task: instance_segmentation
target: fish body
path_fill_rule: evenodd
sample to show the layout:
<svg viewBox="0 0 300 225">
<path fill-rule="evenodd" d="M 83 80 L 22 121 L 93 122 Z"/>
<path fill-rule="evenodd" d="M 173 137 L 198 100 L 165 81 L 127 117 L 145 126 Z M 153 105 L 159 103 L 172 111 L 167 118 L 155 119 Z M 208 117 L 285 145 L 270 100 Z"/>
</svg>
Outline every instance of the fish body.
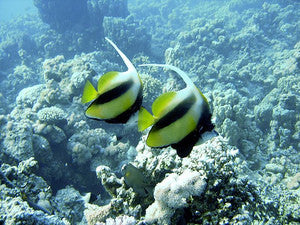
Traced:
<svg viewBox="0 0 300 225">
<path fill-rule="evenodd" d="M 123 72 L 111 71 L 104 74 L 98 81 L 97 90 L 96 90 L 89 80 L 85 85 L 81 101 L 84 103 L 91 102 L 84 114 L 89 118 L 99 120 L 103 120 L 110 123 L 126 123 L 133 113 L 134 113 L 140 108 L 142 101 L 142 82 L 134 66 L 121 50 L 110 40 L 107 37 L 106 40 L 111 44 L 121 57 L 129 70 Z"/>
<path fill-rule="evenodd" d="M 182 77 L 186 84 L 185 88 L 177 92 L 174 91 L 165 93 L 158 97 L 152 104 L 152 116 L 146 109 L 142 108 L 139 113 L 138 126 L 139 130 L 141 131 L 152 125 L 153 125 L 148 135 L 146 143 L 151 147 L 163 147 L 170 146 L 177 150 L 177 154 L 181 157 L 185 157 L 189 155 L 193 147 L 197 142 L 203 133 L 213 131 L 214 126 L 211 122 L 211 115 L 208 102 L 206 98 L 190 79 L 185 72 L 174 66 L 161 64 L 144 64 L 143 66 L 158 66 L 173 70 Z"/>
<path fill-rule="evenodd" d="M 132 187 L 134 191 L 144 197 L 152 194 L 153 190 L 153 187 L 150 186 L 146 180 L 145 177 L 141 171 L 137 168 L 131 164 L 130 163 L 126 165 L 122 168 L 122 169 L 124 176 L 125 183 L 130 187 Z"/>
</svg>

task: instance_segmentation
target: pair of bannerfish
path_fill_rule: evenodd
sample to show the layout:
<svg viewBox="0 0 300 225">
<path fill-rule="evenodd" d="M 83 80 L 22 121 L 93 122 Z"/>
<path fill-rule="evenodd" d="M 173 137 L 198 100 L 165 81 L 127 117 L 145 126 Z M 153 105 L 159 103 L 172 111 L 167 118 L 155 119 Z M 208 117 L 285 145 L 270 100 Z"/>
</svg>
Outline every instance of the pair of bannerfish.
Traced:
<svg viewBox="0 0 300 225">
<path fill-rule="evenodd" d="M 206 98 L 190 79 L 185 72 L 174 66 L 162 64 L 143 64 L 139 66 L 156 66 L 166 68 L 174 71 L 183 79 L 186 84 L 185 88 L 176 92 L 173 91 L 162 94 L 152 104 L 152 116 L 145 108 L 141 107 L 143 95 L 142 82 L 136 69 L 131 62 L 117 46 L 107 38 L 105 39 L 111 44 L 121 57 L 129 70 L 122 72 L 112 71 L 104 74 L 98 81 L 97 91 L 89 80 L 87 81 L 84 88 L 82 99 L 82 103 L 86 103 L 91 102 L 85 113 L 87 117 L 92 119 L 103 120 L 109 123 L 126 123 L 133 114 L 139 110 L 138 115 L 138 130 L 142 131 L 151 126 L 152 127 L 148 134 L 146 144 L 151 147 L 163 147 L 170 146 L 177 150 L 177 154 L 182 158 L 189 155 L 194 145 L 200 140 L 210 137 L 215 136 L 216 132 L 213 130 L 214 126 L 211 121 L 211 115 L 208 103 Z"/>
</svg>

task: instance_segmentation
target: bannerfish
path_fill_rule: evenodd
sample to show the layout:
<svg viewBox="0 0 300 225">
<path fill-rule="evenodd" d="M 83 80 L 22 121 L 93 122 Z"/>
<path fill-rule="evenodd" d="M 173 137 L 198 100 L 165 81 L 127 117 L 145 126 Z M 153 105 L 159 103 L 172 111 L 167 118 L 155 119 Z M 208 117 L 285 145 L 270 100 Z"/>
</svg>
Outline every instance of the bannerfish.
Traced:
<svg viewBox="0 0 300 225">
<path fill-rule="evenodd" d="M 140 108 L 142 101 L 142 83 L 137 71 L 129 59 L 125 55 L 112 41 L 107 38 L 105 38 L 115 49 L 121 57 L 128 69 L 127 71 L 123 72 L 111 71 L 104 74 L 98 81 L 97 91 L 89 80 L 85 85 L 81 102 L 86 103 L 92 101 L 84 113 L 88 118 L 105 121 L 109 123 L 126 123 L 132 115 Z"/>
<path fill-rule="evenodd" d="M 140 109 L 138 117 L 138 127 L 139 131 L 143 131 L 150 126 L 153 125 L 147 137 L 146 144 L 151 147 L 163 147 L 170 146 L 176 150 L 179 157 L 183 158 L 189 155 L 193 147 L 202 135 L 207 132 L 213 132 L 214 126 L 211 121 L 211 117 L 212 115 L 210 111 L 208 102 L 206 98 L 190 79 L 187 74 L 175 66 L 162 64 L 143 64 L 142 66 L 156 66 L 166 68 L 175 71 L 183 79 L 186 84 L 185 88 L 177 92 L 173 91 L 162 94 L 152 104 L 152 115 L 143 107 Z"/>
<path fill-rule="evenodd" d="M 148 183 L 143 174 L 140 170 L 130 163 L 124 166 L 123 165 L 122 171 L 124 175 L 124 179 L 126 184 L 130 187 L 137 193 L 144 197 L 147 196 L 152 195 L 153 189 Z"/>
</svg>

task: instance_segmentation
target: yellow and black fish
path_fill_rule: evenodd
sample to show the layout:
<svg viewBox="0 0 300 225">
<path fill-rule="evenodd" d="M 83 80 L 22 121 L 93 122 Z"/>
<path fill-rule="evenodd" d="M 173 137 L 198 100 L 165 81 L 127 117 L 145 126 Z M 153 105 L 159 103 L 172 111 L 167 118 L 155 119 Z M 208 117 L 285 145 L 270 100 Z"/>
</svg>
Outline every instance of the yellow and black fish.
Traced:
<svg viewBox="0 0 300 225">
<path fill-rule="evenodd" d="M 111 71 L 104 74 L 98 81 L 97 91 L 89 80 L 87 81 L 84 88 L 82 99 L 81 98 L 82 103 L 92 102 L 85 111 L 85 115 L 89 118 L 99 120 L 103 120 L 109 123 L 126 123 L 133 113 L 134 113 L 140 108 L 142 101 L 142 82 L 134 66 L 121 50 L 110 40 L 107 37 L 106 40 L 111 44 L 121 57 L 129 70 L 123 72 Z"/>
<path fill-rule="evenodd" d="M 185 88 L 177 92 L 174 91 L 165 93 L 158 97 L 152 104 L 152 109 L 153 117 L 146 109 L 141 108 L 138 118 L 138 125 L 139 131 L 142 131 L 148 127 L 153 125 L 148 135 L 146 143 L 151 147 L 165 147 L 170 145 L 177 150 L 177 154 L 182 158 L 189 155 L 193 147 L 204 132 L 210 132 L 213 130 L 214 126 L 211 121 L 211 116 L 208 103 L 206 98 L 190 79 L 185 72 L 174 66 L 161 64 L 145 64 L 139 66 L 158 66 L 173 70 L 180 75 L 186 84 Z"/>
</svg>

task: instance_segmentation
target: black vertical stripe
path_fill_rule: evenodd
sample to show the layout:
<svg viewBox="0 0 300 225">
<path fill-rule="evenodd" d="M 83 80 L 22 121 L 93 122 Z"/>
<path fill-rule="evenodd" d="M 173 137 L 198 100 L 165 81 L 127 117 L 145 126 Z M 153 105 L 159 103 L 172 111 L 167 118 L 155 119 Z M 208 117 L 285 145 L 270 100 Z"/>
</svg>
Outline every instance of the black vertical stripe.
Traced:
<svg viewBox="0 0 300 225">
<path fill-rule="evenodd" d="M 142 88 L 141 86 L 137 97 L 134 104 L 128 109 L 127 110 L 116 117 L 111 119 L 105 120 L 106 122 L 111 123 L 126 123 L 132 115 L 134 113 L 138 110 L 140 109 L 142 102 L 143 97 L 142 92 Z"/>
<path fill-rule="evenodd" d="M 103 104 L 111 101 L 119 97 L 128 91 L 132 86 L 133 85 L 133 81 L 131 79 L 125 82 L 124 82 L 110 90 L 101 94 L 94 102 L 96 104 Z"/>
<path fill-rule="evenodd" d="M 172 123 L 173 123 L 177 120 L 178 120 L 186 114 L 192 106 L 195 103 L 196 99 L 194 95 L 191 95 L 178 104 L 176 107 L 169 112 L 156 122 L 152 129 L 155 130 L 161 129 L 168 126 Z"/>
</svg>

